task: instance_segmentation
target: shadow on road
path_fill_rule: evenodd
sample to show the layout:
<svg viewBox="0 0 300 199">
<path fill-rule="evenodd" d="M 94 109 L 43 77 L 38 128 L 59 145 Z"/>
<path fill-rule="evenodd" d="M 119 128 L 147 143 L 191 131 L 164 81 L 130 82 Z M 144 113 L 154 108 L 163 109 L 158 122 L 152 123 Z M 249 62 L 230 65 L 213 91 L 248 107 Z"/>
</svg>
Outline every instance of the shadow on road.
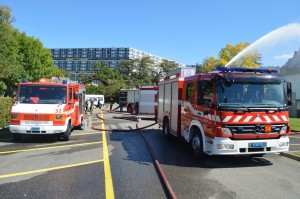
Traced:
<svg viewBox="0 0 300 199">
<path fill-rule="evenodd" d="M 259 158 L 248 156 L 210 156 L 206 158 L 199 158 L 194 155 L 190 145 L 183 140 L 174 138 L 165 138 L 160 130 L 155 130 L 147 129 L 142 131 L 146 137 L 150 144 L 158 160 L 161 165 L 171 165 L 183 167 L 218 168 L 252 167 L 270 166 L 273 163 L 264 158 Z M 110 134 L 110 140 L 113 141 L 121 142 L 124 149 L 128 154 L 127 160 L 133 161 L 142 164 L 152 164 L 153 160 L 150 158 L 150 154 L 145 143 L 140 134 L 136 131 L 132 132 L 115 132 Z"/>
</svg>

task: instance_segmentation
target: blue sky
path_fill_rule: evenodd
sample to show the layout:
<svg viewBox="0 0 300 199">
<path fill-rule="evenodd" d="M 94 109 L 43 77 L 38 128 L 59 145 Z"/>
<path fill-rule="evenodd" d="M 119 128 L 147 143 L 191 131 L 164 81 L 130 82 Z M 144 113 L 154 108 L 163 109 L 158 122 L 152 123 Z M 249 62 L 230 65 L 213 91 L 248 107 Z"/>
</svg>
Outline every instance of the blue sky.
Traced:
<svg viewBox="0 0 300 199">
<path fill-rule="evenodd" d="M 39 39 L 46 48 L 83 48 L 106 47 L 130 47 L 144 51 L 185 64 L 191 64 L 202 63 L 204 59 L 210 56 L 217 56 L 221 49 L 228 44 L 235 45 L 240 42 L 248 42 L 252 43 L 268 33 L 291 23 L 300 23 L 300 0 L 221 0 L 153 0 L 149 1 L 135 0 L 111 0 L 107 1 L 99 0 L 42 0 L 1 0 L 0 5 L 9 6 L 16 21 L 13 26 L 28 35 Z M 277 52 L 270 58 L 263 60 L 264 65 L 283 65 L 292 53 L 300 48 L 300 38 L 296 41 L 289 43 L 284 52 Z"/>
</svg>

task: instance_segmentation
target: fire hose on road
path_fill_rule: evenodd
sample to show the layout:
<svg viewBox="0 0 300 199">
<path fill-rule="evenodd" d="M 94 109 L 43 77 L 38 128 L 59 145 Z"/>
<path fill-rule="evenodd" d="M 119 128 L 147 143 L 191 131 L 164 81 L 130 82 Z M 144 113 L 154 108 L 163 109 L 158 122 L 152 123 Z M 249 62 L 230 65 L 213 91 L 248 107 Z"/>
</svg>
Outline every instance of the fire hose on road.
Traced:
<svg viewBox="0 0 300 199">
<path fill-rule="evenodd" d="M 97 113 L 96 115 L 100 120 L 101 118 L 102 122 L 96 124 L 91 127 L 94 130 L 104 131 L 117 132 L 129 132 L 138 131 L 142 137 L 149 151 L 154 162 L 155 167 L 158 172 L 158 174 L 163 183 L 163 185 L 166 189 L 168 194 L 171 199 L 175 199 L 177 198 L 170 185 L 167 179 L 159 162 L 156 157 L 154 152 L 150 144 L 141 130 L 152 126 L 158 123 L 155 123 L 142 127 L 138 127 L 140 126 L 138 125 L 140 120 L 138 117 L 135 119 L 137 121 L 136 125 L 136 129 L 107 129 L 97 128 L 97 126 L 101 126 L 104 121 L 104 120 L 101 116 L 100 118 L 100 113 Z M 134 118 L 130 117 L 115 117 L 113 118 L 120 119 L 125 119 L 134 120 Z M 114 110 L 112 111 L 107 111 L 109 112 L 113 112 Z"/>
</svg>

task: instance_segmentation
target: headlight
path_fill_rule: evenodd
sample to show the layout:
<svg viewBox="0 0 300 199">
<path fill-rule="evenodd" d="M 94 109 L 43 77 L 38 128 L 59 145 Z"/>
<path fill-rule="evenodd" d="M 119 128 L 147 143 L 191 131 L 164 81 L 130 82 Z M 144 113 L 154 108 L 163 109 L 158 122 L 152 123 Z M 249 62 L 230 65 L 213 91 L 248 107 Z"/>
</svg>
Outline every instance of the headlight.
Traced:
<svg viewBox="0 0 300 199">
<path fill-rule="evenodd" d="M 234 145 L 232 144 L 217 144 L 217 149 L 234 149 Z"/>
<path fill-rule="evenodd" d="M 229 128 L 222 128 L 222 133 L 225 134 L 231 135 L 231 132 Z"/>
<path fill-rule="evenodd" d="M 285 126 L 281 128 L 280 133 L 281 134 L 285 134 L 287 131 L 287 126 Z"/>
<path fill-rule="evenodd" d="M 280 142 L 279 145 L 279 147 L 288 146 L 289 144 L 289 142 Z"/>
</svg>

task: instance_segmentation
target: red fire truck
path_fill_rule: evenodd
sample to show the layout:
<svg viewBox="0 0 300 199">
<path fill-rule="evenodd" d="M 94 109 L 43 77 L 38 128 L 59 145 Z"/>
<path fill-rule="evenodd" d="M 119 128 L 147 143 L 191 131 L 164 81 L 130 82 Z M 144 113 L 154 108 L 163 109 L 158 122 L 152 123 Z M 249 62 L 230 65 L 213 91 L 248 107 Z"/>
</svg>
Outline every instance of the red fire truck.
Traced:
<svg viewBox="0 0 300 199">
<path fill-rule="evenodd" d="M 70 81 L 68 78 L 60 78 L 54 77 L 52 78 L 43 78 L 38 81 L 40 82 L 28 82 L 25 78 L 19 85 L 15 103 L 14 104 L 11 109 L 11 124 L 9 128 L 12 133 L 15 140 L 20 140 L 22 134 L 57 134 L 62 139 L 66 141 L 68 140 L 71 133 L 71 129 L 74 127 L 82 128 L 83 126 L 84 117 L 85 87 L 75 82 Z"/>
<path fill-rule="evenodd" d="M 200 156 L 207 155 L 238 155 L 249 154 L 255 156 L 261 156 L 267 153 L 271 153 L 288 151 L 289 147 L 289 138 L 290 132 L 288 108 L 291 104 L 291 83 L 285 81 L 283 77 L 278 74 L 276 70 L 266 69 L 253 69 L 233 67 L 217 67 L 216 71 L 202 74 L 194 74 L 191 68 L 183 68 L 173 71 L 164 78 L 159 83 L 158 111 L 157 120 L 159 124 L 163 129 L 163 133 L 167 136 L 172 135 L 178 137 L 183 137 L 186 141 L 190 143 L 195 153 Z"/>
</svg>

